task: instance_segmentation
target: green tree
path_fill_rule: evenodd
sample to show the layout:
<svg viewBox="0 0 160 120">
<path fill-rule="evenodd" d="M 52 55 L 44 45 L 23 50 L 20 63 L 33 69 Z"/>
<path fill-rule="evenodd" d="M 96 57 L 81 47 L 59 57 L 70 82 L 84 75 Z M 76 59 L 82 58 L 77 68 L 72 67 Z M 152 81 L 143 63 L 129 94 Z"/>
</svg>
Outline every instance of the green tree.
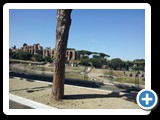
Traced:
<svg viewBox="0 0 160 120">
<path fill-rule="evenodd" d="M 139 65 L 138 68 L 138 70 L 143 71 L 144 71 L 144 66 L 143 65 Z"/>
<path fill-rule="evenodd" d="M 92 54 L 100 54 L 97 52 L 92 52 Z"/>
<path fill-rule="evenodd" d="M 44 58 L 46 62 L 51 62 L 49 63 L 53 62 L 53 58 L 48 56 L 47 56 Z"/>
<path fill-rule="evenodd" d="M 81 61 L 81 65 L 86 66 L 91 66 L 90 61 L 89 59 L 82 59 Z"/>
<path fill-rule="evenodd" d="M 36 54 L 37 55 L 33 55 L 32 60 L 34 60 L 40 62 L 41 62 L 45 60 L 42 55 Z"/>
<path fill-rule="evenodd" d="M 100 57 L 102 58 L 106 57 L 110 57 L 110 56 L 104 53 L 99 53 Z"/>
<path fill-rule="evenodd" d="M 82 55 L 81 60 L 84 59 L 89 59 L 89 57 L 87 56 L 83 56 Z"/>
<path fill-rule="evenodd" d="M 137 59 L 133 60 L 134 67 L 133 65 L 132 69 L 133 67 L 133 70 L 139 71 L 138 70 L 144 71 L 145 67 L 145 60 L 143 59 Z"/>
<path fill-rule="evenodd" d="M 92 52 L 85 50 L 81 50 L 79 51 L 80 55 L 85 56 L 83 55 L 87 55 L 88 56 L 92 54 Z"/>
<path fill-rule="evenodd" d="M 9 57 L 12 58 L 13 58 L 13 54 L 14 54 L 16 53 L 11 51 L 13 50 L 9 49 Z"/>
<path fill-rule="evenodd" d="M 81 56 L 80 61 L 81 59 L 81 65 L 88 66 L 90 66 L 89 61 L 89 57 L 87 56 Z"/>
<path fill-rule="evenodd" d="M 32 54 L 28 52 L 19 52 L 17 53 L 13 53 L 12 58 L 15 59 L 26 60 L 30 60 L 32 56 Z"/>
<path fill-rule="evenodd" d="M 102 57 L 98 55 L 93 55 L 93 58 L 100 59 Z"/>
<path fill-rule="evenodd" d="M 110 62 L 109 67 L 110 67 L 115 70 L 121 70 L 123 63 L 121 59 L 119 58 L 113 58 Z"/>
<path fill-rule="evenodd" d="M 130 68 L 134 65 L 133 62 L 128 60 L 129 61 L 124 61 L 124 66 L 126 71 L 127 70 L 128 72 L 129 68 Z"/>
<path fill-rule="evenodd" d="M 91 58 L 90 61 L 92 63 L 92 67 L 93 66 L 97 68 L 101 68 L 103 64 L 101 60 L 96 58 Z"/>
</svg>

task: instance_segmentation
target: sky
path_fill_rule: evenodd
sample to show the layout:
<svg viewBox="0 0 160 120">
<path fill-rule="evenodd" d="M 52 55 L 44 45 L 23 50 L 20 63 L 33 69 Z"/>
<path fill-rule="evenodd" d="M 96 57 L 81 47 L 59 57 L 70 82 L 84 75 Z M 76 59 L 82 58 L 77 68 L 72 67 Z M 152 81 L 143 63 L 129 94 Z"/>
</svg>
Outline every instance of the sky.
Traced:
<svg viewBox="0 0 160 120">
<path fill-rule="evenodd" d="M 72 23 L 71 23 L 68 42 L 67 48 L 74 48 L 77 50 L 88 50 L 92 52 L 102 52 L 111 56 L 107 59 L 118 58 L 124 60 L 145 59 L 145 9 L 74 9 L 71 14 Z M 28 45 L 32 45 L 38 43 L 44 48 L 48 47 L 55 48 L 56 38 L 56 17 L 57 13 L 56 9 L 10 9 L 9 14 L 9 47 L 13 47 L 15 44 L 17 48 L 23 47 L 23 43 L 27 43 Z"/>
</svg>

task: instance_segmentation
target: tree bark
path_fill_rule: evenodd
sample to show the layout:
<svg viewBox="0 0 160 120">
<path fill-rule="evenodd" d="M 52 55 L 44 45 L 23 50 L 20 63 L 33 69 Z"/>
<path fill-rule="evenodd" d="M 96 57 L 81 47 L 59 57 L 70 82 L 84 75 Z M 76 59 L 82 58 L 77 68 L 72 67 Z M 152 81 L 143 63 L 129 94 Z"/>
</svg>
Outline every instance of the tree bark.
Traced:
<svg viewBox="0 0 160 120">
<path fill-rule="evenodd" d="M 72 10 L 70 9 L 61 9 L 57 10 L 57 18 L 56 35 L 56 42 L 55 51 L 54 70 L 53 88 L 52 91 L 53 97 L 55 100 L 59 100 L 63 98 L 64 94 L 64 86 L 65 70 L 66 53 L 66 52 L 68 40 L 70 26 L 71 24 L 71 17 L 70 17 Z"/>
</svg>

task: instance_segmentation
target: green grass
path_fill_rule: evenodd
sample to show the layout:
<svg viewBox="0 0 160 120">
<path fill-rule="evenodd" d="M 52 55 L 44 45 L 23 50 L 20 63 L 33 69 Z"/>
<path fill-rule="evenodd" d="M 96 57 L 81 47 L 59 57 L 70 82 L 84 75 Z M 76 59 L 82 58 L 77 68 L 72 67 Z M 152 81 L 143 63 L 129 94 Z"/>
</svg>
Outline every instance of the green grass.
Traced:
<svg viewBox="0 0 160 120">
<path fill-rule="evenodd" d="M 85 80 L 83 79 L 88 80 L 88 77 L 85 76 L 84 78 L 84 75 L 77 75 L 73 74 L 75 75 L 71 74 L 65 74 L 65 78 L 78 79 Z"/>
<path fill-rule="evenodd" d="M 31 68 L 30 69 L 42 71 L 49 71 L 53 72 L 53 68 L 51 68 L 43 66 L 31 65 L 27 67 Z"/>
<path fill-rule="evenodd" d="M 111 75 L 112 72 L 112 76 L 118 77 L 122 77 L 124 75 L 124 71 L 120 71 L 112 70 L 105 70 L 104 74 L 107 75 Z M 134 74 L 134 73 L 129 71 L 125 71 L 125 76 L 127 76 L 131 73 Z"/>
<path fill-rule="evenodd" d="M 125 70 L 125 74 L 124 76 L 124 71 L 109 70 L 105 70 L 104 75 L 110 75 L 115 77 L 111 79 L 113 79 L 113 81 L 128 83 L 131 83 L 136 84 L 134 83 L 138 84 L 138 80 L 140 85 L 141 84 L 144 85 L 145 83 L 145 78 L 140 78 L 142 77 L 137 78 L 133 77 L 135 76 L 129 77 L 129 74 L 133 73 L 132 74 L 133 76 L 134 72 L 126 71 Z"/>
<path fill-rule="evenodd" d="M 138 78 L 140 79 L 133 77 L 120 77 L 118 78 L 113 78 L 113 81 L 122 82 L 127 83 L 131 83 L 135 84 L 136 83 L 137 85 L 139 80 L 139 84 L 145 85 L 144 84 L 146 83 L 141 79 L 143 78 Z"/>
<path fill-rule="evenodd" d="M 99 73 L 101 74 L 114 76 L 115 77 L 111 79 L 114 81 L 127 83 L 131 83 L 135 84 L 135 78 L 134 76 L 130 77 L 129 76 L 130 73 L 134 74 L 134 72 L 126 71 L 125 72 L 125 77 L 124 75 L 124 71 L 107 70 L 105 69 L 94 69 L 90 72 L 93 73 Z M 53 67 L 46 67 L 43 65 L 35 65 L 21 64 L 17 64 L 17 67 L 20 65 L 24 70 L 23 70 L 16 68 L 16 66 L 14 67 L 10 66 L 10 70 L 16 71 L 18 72 L 22 72 L 22 71 L 26 73 L 32 74 L 37 73 L 44 71 L 49 71 L 53 72 Z M 79 73 L 84 71 L 84 68 L 79 66 L 77 67 L 66 66 L 65 78 L 78 79 L 87 80 L 89 79 L 87 76 Z M 140 84 L 144 85 L 145 83 L 145 78 L 143 77 L 139 77 L 139 84 Z M 26 70 L 26 68 L 30 68 L 32 70 Z M 111 78 L 106 78 L 106 80 L 110 79 Z M 136 82 L 138 81 L 137 79 Z"/>
<path fill-rule="evenodd" d="M 85 69 L 78 66 L 76 67 L 66 66 L 65 69 L 74 70 L 81 71 Z"/>
</svg>

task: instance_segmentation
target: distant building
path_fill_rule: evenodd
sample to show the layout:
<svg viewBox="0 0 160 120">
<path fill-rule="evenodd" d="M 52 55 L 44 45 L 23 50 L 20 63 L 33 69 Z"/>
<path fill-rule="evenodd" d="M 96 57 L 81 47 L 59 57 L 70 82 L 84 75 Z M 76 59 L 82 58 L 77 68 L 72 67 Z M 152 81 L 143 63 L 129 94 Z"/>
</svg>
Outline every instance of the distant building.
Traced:
<svg viewBox="0 0 160 120">
<path fill-rule="evenodd" d="M 55 49 L 51 49 L 50 47 L 46 47 L 46 49 L 43 49 L 42 45 L 41 47 L 40 44 L 27 45 L 25 42 L 23 45 L 24 46 L 19 49 L 20 48 L 16 48 L 15 44 L 13 48 L 12 46 L 11 50 L 14 52 L 28 52 L 32 54 L 33 55 L 34 55 L 38 54 L 43 56 L 44 57 L 48 56 L 49 57 L 54 57 Z M 80 56 L 79 52 L 74 49 L 67 49 L 66 54 L 66 58 L 68 61 L 72 61 L 80 58 Z"/>
</svg>

